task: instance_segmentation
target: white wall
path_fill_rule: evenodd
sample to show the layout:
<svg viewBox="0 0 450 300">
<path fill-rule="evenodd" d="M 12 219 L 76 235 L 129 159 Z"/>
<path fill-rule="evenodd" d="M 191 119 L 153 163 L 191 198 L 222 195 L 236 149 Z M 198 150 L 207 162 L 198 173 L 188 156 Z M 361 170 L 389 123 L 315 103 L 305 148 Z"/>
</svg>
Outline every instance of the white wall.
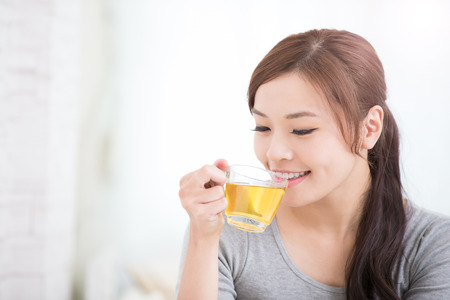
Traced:
<svg viewBox="0 0 450 300">
<path fill-rule="evenodd" d="M 102 226 L 108 233 L 109 243 L 117 248 L 124 260 L 134 262 L 145 262 L 155 273 L 162 269 L 172 285 L 175 276 L 183 233 L 188 219 L 179 202 L 178 195 L 178 182 L 182 175 L 220 157 L 228 159 L 230 163 L 258 164 L 253 154 L 251 129 L 252 121 L 246 102 L 246 90 L 253 68 L 275 44 L 287 35 L 315 28 L 330 28 L 345 29 L 360 34 L 372 43 L 385 66 L 389 95 L 388 101 L 398 121 L 402 137 L 402 156 L 405 186 L 411 199 L 424 206 L 450 215 L 450 206 L 445 188 L 450 181 L 450 160 L 447 154 L 450 144 L 450 120 L 447 116 L 450 109 L 449 69 L 450 65 L 450 3 L 444 0 L 420 1 L 263 1 L 176 1 L 114 0 L 107 5 L 111 41 L 109 53 L 113 53 L 106 93 L 116 115 L 111 114 L 114 132 L 111 142 L 111 180 L 104 195 L 110 201 L 105 201 Z"/>
<path fill-rule="evenodd" d="M 40 300 L 67 300 L 71 298 L 71 288 L 75 235 L 75 203 L 77 166 L 79 71 L 79 20 L 80 14 L 78 1 L 10 1 L 0 0 L 0 299 L 17 300 L 25 299 Z"/>
</svg>

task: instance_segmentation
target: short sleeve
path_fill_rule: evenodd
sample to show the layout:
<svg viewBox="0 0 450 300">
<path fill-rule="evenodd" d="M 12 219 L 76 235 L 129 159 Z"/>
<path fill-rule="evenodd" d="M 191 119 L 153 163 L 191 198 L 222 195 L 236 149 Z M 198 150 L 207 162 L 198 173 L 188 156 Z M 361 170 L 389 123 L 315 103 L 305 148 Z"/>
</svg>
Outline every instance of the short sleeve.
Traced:
<svg viewBox="0 0 450 300">
<path fill-rule="evenodd" d="M 219 300 L 230 300 L 238 298 L 234 283 L 238 280 L 243 270 L 248 253 L 248 233 L 240 230 L 234 229 L 226 223 L 221 234 L 219 249 L 219 296 Z"/>
<path fill-rule="evenodd" d="M 233 300 L 237 298 L 237 294 L 234 285 L 235 280 L 239 277 L 242 269 L 245 263 L 245 259 L 247 254 L 247 244 L 248 242 L 246 233 L 232 228 L 229 225 L 225 224 L 221 233 L 218 258 L 218 275 L 219 279 L 218 288 L 219 286 L 218 297 L 219 300 Z M 189 226 L 188 226 L 185 233 L 181 256 L 179 271 L 176 287 L 176 295 L 178 295 L 182 272 L 189 240 Z"/>
<path fill-rule="evenodd" d="M 219 251 L 219 283 L 218 300 L 232 300 L 236 299 L 237 295 L 234 286 L 234 282 L 231 269 L 228 263 L 224 258 L 222 254 Z"/>
<path fill-rule="evenodd" d="M 450 295 L 450 220 L 446 218 L 442 217 L 435 220 L 424 230 L 419 242 L 415 257 L 411 264 L 409 286 L 402 299 L 412 300 L 425 299 L 449 299 Z"/>
</svg>

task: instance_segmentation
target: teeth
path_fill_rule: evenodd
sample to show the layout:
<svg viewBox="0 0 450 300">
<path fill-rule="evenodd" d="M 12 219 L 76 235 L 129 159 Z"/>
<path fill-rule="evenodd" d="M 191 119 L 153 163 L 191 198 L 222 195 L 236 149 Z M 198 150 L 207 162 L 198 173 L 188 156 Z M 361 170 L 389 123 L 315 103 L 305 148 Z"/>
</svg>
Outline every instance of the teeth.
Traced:
<svg viewBox="0 0 450 300">
<path fill-rule="evenodd" d="M 291 179 L 297 178 L 305 175 L 310 172 L 308 171 L 303 171 L 305 172 L 289 173 L 274 172 L 275 175 L 282 178 L 290 180 Z"/>
</svg>

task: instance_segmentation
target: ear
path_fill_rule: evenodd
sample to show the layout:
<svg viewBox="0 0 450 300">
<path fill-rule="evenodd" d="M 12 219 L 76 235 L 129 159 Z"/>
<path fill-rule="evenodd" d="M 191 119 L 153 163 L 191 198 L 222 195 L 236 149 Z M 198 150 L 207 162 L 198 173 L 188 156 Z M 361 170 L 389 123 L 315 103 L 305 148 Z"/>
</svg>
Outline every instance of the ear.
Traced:
<svg viewBox="0 0 450 300">
<path fill-rule="evenodd" d="M 366 117 L 363 122 L 362 135 L 362 139 L 361 148 L 368 150 L 373 148 L 378 140 L 382 132 L 383 126 L 383 120 L 384 114 L 383 109 L 378 105 L 374 105 L 369 111 Z"/>
</svg>

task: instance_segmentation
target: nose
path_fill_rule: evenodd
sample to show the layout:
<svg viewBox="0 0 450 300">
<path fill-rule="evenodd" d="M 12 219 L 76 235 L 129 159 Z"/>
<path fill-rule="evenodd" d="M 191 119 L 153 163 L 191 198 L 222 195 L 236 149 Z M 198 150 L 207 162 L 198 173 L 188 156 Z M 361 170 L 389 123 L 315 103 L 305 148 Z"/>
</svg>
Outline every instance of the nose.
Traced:
<svg viewBox="0 0 450 300">
<path fill-rule="evenodd" d="M 294 155 L 293 150 L 290 146 L 288 137 L 284 136 L 280 133 L 279 134 L 275 133 L 271 136 L 271 138 L 270 143 L 266 153 L 267 158 L 271 161 L 291 160 L 292 159 Z"/>
</svg>

